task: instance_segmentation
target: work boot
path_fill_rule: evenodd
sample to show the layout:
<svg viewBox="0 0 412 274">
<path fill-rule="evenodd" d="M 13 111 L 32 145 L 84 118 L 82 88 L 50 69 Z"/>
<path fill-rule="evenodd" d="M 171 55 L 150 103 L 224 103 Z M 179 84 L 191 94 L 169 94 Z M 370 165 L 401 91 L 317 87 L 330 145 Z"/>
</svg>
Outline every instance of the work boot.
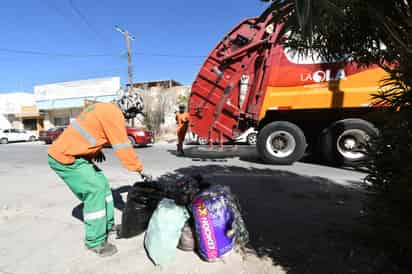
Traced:
<svg viewBox="0 0 412 274">
<path fill-rule="evenodd" d="M 177 147 L 177 151 L 176 152 L 177 156 L 184 156 L 184 152 L 182 147 L 184 147 L 182 145 L 178 144 Z"/>
<path fill-rule="evenodd" d="M 101 257 L 108 257 L 114 255 L 118 251 L 115 245 L 112 244 L 108 242 L 105 242 L 105 243 L 99 246 L 92 248 L 87 248 L 91 251 L 97 254 Z"/>
</svg>

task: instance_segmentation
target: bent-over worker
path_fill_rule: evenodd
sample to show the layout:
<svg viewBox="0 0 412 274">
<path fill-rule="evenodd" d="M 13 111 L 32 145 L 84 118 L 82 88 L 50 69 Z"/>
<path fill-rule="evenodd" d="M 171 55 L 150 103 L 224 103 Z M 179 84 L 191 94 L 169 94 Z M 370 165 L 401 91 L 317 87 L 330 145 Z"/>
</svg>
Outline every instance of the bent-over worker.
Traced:
<svg viewBox="0 0 412 274">
<path fill-rule="evenodd" d="M 141 173 L 143 178 L 143 165 L 139 160 L 127 136 L 125 118 L 133 118 L 143 111 L 143 101 L 139 94 L 129 94 L 112 103 L 97 103 L 86 108 L 77 119 L 73 121 L 48 150 L 48 164 L 67 185 L 70 189 L 84 204 L 83 213 L 85 228 L 85 244 L 88 249 L 103 257 L 112 255 L 117 252 L 116 247 L 107 241 L 108 235 L 114 228 L 114 207 L 112 193 L 107 179 L 101 170 L 96 167 L 92 160 L 99 162 L 106 160 L 101 150 L 104 145 L 111 144 L 116 155 L 128 170 Z"/>
</svg>

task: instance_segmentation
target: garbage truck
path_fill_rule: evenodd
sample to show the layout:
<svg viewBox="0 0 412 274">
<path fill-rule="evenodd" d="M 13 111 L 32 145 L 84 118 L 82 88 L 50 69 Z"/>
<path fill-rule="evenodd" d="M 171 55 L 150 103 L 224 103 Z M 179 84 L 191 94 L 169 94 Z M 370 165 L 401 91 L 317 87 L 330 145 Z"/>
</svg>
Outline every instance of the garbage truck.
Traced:
<svg viewBox="0 0 412 274">
<path fill-rule="evenodd" d="M 272 14 L 267 11 L 260 16 L 244 20 L 225 36 L 210 53 L 206 59 L 193 83 L 189 101 L 190 125 L 191 131 L 212 144 L 234 140 L 252 126 L 258 131 L 256 148 L 261 158 L 268 163 L 277 164 L 291 164 L 301 159 L 306 151 L 310 150 L 320 156 L 327 162 L 334 165 L 347 165 L 356 166 L 366 159 L 365 147 L 372 138 L 378 135 L 377 124 L 381 119 L 383 106 L 376 103 L 371 95 L 377 93 L 380 83 L 388 74 L 378 65 L 363 67 L 347 59 L 324 59 L 314 50 L 302 54 L 275 41 L 285 39 L 281 35 L 282 24 L 272 23 Z"/>
</svg>

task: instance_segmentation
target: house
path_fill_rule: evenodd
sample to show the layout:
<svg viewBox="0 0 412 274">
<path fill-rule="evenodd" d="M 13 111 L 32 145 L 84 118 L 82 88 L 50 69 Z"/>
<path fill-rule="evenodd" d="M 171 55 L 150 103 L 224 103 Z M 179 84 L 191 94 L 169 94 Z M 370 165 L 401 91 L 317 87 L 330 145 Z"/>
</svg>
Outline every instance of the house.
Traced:
<svg viewBox="0 0 412 274">
<path fill-rule="evenodd" d="M 18 129 L 23 129 L 33 131 L 40 131 L 43 127 L 43 117 L 42 113 L 40 113 L 35 104 L 34 96 L 32 93 L 22 92 L 17 92 L 15 93 L 0 94 L 0 115 L 3 117 L 2 122 L 2 127 L 6 126 Z M 4 122 L 5 119 L 8 123 Z"/>
<path fill-rule="evenodd" d="M 153 88 L 161 88 L 168 89 L 173 87 L 182 86 L 182 84 L 174 80 L 160 80 L 156 81 L 149 81 L 145 82 L 133 83 L 133 87 L 138 89 L 145 90 Z M 131 85 L 127 84 L 126 87 L 128 87 Z"/>
<path fill-rule="evenodd" d="M 74 119 L 80 114 L 86 104 L 91 101 L 108 102 L 112 101 L 119 96 L 121 88 L 120 81 L 120 77 L 113 77 L 109 78 L 103 78 L 66 82 L 56 83 L 44 85 L 39 85 L 34 87 L 34 96 L 37 107 L 44 116 L 44 128 L 47 129 L 53 127 L 67 126 Z"/>
</svg>

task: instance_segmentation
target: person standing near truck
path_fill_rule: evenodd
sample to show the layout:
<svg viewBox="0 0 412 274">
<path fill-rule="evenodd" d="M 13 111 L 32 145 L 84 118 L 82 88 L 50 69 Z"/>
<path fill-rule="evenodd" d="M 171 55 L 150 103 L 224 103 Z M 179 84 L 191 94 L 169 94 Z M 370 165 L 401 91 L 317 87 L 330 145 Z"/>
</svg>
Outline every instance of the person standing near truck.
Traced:
<svg viewBox="0 0 412 274">
<path fill-rule="evenodd" d="M 177 145 L 177 155 L 179 156 L 183 156 L 184 154 L 183 148 L 183 144 L 187 131 L 189 125 L 189 121 L 190 117 L 189 113 L 185 111 L 186 109 L 185 105 L 179 105 L 179 111 L 176 115 L 177 131 L 178 144 Z"/>
<path fill-rule="evenodd" d="M 107 179 L 103 173 L 92 161 L 100 162 L 105 161 L 105 157 L 101 150 L 105 144 L 111 144 L 117 156 L 128 170 L 138 172 L 144 177 L 142 164 L 136 155 L 126 133 L 125 118 L 130 119 L 143 111 L 143 99 L 137 94 L 126 95 L 112 103 L 97 103 L 86 108 L 77 119 L 73 121 L 48 150 L 48 164 L 67 185 L 70 189 L 84 204 L 83 212 L 85 228 L 85 246 L 102 257 L 110 256 L 117 252 L 116 247 L 107 241 L 107 234 L 114 229 L 114 207 L 112 193 Z"/>
</svg>

